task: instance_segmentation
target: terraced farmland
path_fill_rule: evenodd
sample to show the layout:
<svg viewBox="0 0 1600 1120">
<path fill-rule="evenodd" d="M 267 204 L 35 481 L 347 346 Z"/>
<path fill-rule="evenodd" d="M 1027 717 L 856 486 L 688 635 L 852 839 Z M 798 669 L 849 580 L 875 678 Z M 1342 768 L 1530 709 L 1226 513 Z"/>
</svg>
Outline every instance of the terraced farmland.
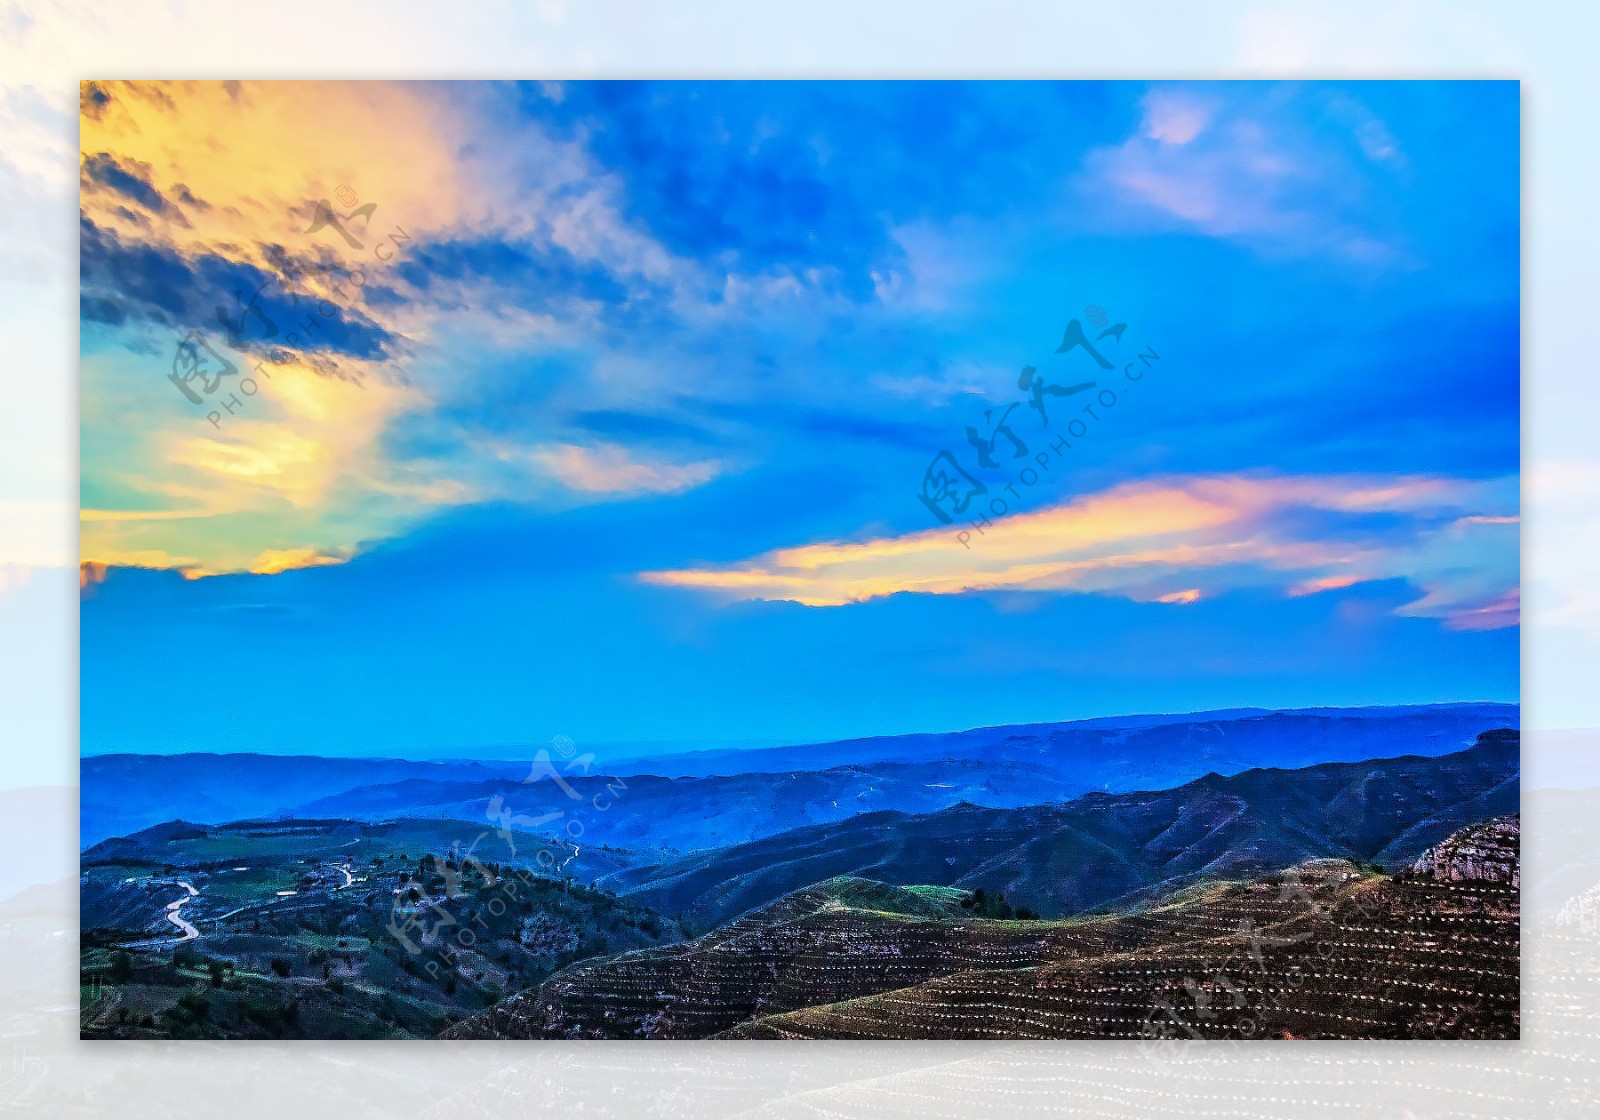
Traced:
<svg viewBox="0 0 1600 1120">
<path fill-rule="evenodd" d="M 1230 1038 L 1509 1038 L 1518 1036 L 1518 895 L 1509 878 L 1462 867 L 1455 853 L 1472 852 L 1475 868 L 1515 866 L 1516 821 L 1503 819 L 1453 835 L 1410 871 L 1390 876 L 1340 860 L 1311 861 L 1277 874 L 1191 888 L 1159 905 L 1117 915 L 1062 921 L 995 921 L 964 916 L 952 895 L 908 890 L 851 878 L 832 880 L 788 896 L 696 941 L 571 967 L 540 987 L 452 1028 L 451 1038 L 1042 1038 L 1085 1039 Z"/>
</svg>

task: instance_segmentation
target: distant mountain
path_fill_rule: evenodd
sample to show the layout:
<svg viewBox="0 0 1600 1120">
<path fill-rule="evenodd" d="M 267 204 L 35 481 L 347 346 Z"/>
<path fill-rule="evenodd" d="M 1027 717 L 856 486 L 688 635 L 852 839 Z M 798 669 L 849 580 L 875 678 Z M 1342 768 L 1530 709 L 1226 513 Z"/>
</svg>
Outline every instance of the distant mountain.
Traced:
<svg viewBox="0 0 1600 1120">
<path fill-rule="evenodd" d="M 987 805 L 1015 807 L 1080 793 L 1082 788 L 1041 764 L 963 760 L 915 764 L 881 763 L 868 767 L 840 766 L 825 770 L 689 778 L 586 776 L 564 776 L 569 791 L 547 778 L 529 784 L 507 779 L 473 782 L 416 779 L 355 789 L 304 804 L 296 810 L 302 815 L 373 820 L 401 817 L 445 817 L 485 820 L 496 797 L 501 810 L 530 821 L 546 819 L 545 830 L 558 831 L 567 815 L 580 821 L 586 841 L 630 847 L 687 850 L 720 848 L 806 825 L 839 822 L 863 812 L 890 809 L 913 813 L 930 812 L 969 798 Z"/>
<path fill-rule="evenodd" d="M 526 763 L 420 762 L 396 759 L 194 753 L 167 755 L 114 754 L 83 757 L 80 766 L 80 850 L 110 837 L 126 835 L 160 822 L 176 819 L 214 823 L 274 816 L 310 801 L 359 786 L 413 778 L 476 781 L 527 771 Z"/>
<path fill-rule="evenodd" d="M 1268 711 L 1245 709 L 1180 716 L 1136 716 L 856 740 L 804 746 L 681 754 L 568 776 L 576 801 L 551 781 L 523 785 L 531 762 L 425 762 L 248 754 L 108 755 L 83 759 L 80 848 L 172 818 L 215 823 L 280 815 L 376 820 L 406 816 L 484 820 L 495 795 L 502 809 L 529 819 L 587 804 L 603 793 L 606 810 L 582 809 L 583 828 L 593 841 L 688 850 L 738 844 L 801 826 L 841 821 L 864 811 L 930 812 L 965 801 L 1001 809 L 1073 797 L 1092 790 L 1115 792 L 1173 787 L 1211 772 L 1230 774 L 1261 766 L 1291 767 L 1403 755 L 1438 755 L 1461 749 L 1487 728 L 1517 726 L 1515 705 L 1473 703 L 1417 707 Z M 609 789 L 620 775 L 627 789 Z"/>
<path fill-rule="evenodd" d="M 886 812 L 865 813 L 840 823 L 806 827 L 729 848 L 619 872 L 603 883 L 703 930 L 809 884 L 845 875 L 886 881 L 989 889 L 1047 915 L 1068 915 L 1148 897 L 1202 877 L 1254 875 L 1322 856 L 1406 864 L 1464 823 L 1518 811 L 1519 734 L 1512 729 L 1484 733 L 1470 749 L 1434 758 L 1414 755 L 1355 763 L 1327 763 L 1300 769 L 1254 769 L 1229 777 L 1213 774 L 1160 792 L 1092 793 L 1064 803 L 1003 810 L 966 803 L 927 815 Z"/>
<path fill-rule="evenodd" d="M 1139 715 L 1054 723 L 1001 726 L 946 733 L 912 734 L 750 750 L 689 752 L 607 766 L 608 773 L 684 776 L 827 769 L 837 766 L 960 760 L 1041 765 L 1080 789 L 1122 790 L 1164 788 L 1209 772 L 1232 773 L 1258 766 L 1290 767 L 1409 754 L 1437 755 L 1465 748 L 1485 729 L 1520 726 L 1520 707 L 1501 703 L 1455 703 L 1434 705 L 1351 708 L 1317 708 L 1277 711 L 1249 708 L 1180 715 Z"/>
</svg>

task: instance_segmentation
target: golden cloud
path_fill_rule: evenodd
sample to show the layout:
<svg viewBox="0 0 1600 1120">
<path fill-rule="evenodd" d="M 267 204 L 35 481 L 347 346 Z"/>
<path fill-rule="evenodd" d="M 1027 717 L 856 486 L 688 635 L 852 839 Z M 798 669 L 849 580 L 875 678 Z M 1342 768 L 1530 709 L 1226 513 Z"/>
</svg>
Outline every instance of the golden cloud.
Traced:
<svg viewBox="0 0 1600 1120">
<path fill-rule="evenodd" d="M 1403 612 L 1507 626 L 1516 622 L 1504 603 L 1515 582 L 1516 545 L 1482 536 L 1515 519 L 1493 511 L 1515 496 L 1515 482 L 1479 483 L 1439 478 L 1275 477 L 1237 474 L 1127 483 L 1050 508 L 999 518 L 981 534 L 937 529 L 858 542 L 827 542 L 773 551 L 740 564 L 641 573 L 645 583 L 721 592 L 732 598 L 792 601 L 813 607 L 836 607 L 898 593 L 953 594 L 988 591 L 1069 591 L 1110 594 L 1147 602 L 1188 605 L 1219 591 L 1243 587 L 1281 587 L 1288 594 L 1310 594 L 1379 579 L 1410 578 L 1425 588 L 1425 595 Z M 1364 531 L 1348 524 L 1353 514 L 1402 513 L 1398 527 Z"/>
</svg>

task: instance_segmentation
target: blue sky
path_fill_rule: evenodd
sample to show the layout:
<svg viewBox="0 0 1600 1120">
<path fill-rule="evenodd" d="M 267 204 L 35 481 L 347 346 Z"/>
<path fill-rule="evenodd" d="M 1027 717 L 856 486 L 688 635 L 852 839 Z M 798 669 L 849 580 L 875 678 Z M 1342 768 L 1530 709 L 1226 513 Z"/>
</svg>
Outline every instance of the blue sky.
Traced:
<svg viewBox="0 0 1600 1120">
<path fill-rule="evenodd" d="M 581 742 L 820 739 L 1129 712 L 1519 698 L 1519 95 L 1516 83 L 724 84 L 89 84 L 83 94 L 82 748 L 442 755 L 568 735 Z M 946 526 L 916 496 L 942 450 L 989 490 Z M 171 381 L 175 344 L 195 332 L 238 370 L 194 404 Z M 987 472 L 964 433 L 1008 408 L 1023 458 L 1002 437 Z M 1049 426 L 1017 387 L 1021 367 L 1084 393 L 1047 398 Z M 1076 319 L 1114 365 L 1055 351 Z M 321 198 L 334 201 L 359 249 L 313 221 Z M 979 535 L 970 520 L 1009 483 L 1017 487 Z"/>
</svg>

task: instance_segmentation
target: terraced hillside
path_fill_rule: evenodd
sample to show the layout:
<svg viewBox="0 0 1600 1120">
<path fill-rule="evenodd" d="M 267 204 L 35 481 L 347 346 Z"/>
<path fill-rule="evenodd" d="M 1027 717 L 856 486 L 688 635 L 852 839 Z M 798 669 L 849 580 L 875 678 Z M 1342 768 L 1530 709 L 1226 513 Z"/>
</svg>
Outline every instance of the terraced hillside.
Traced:
<svg viewBox="0 0 1600 1120">
<path fill-rule="evenodd" d="M 996 921 L 965 916 L 958 892 L 838 879 L 799 891 L 690 944 L 641 951 L 567 969 L 533 991 L 453 1027 L 448 1037 L 467 1038 L 1227 1038 L 1509 1038 L 1518 1035 L 1518 896 L 1507 877 L 1482 878 L 1452 853 L 1495 845 L 1514 862 L 1515 823 L 1503 820 L 1450 839 L 1427 857 L 1427 869 L 1385 876 L 1340 860 L 1319 860 L 1256 879 L 1194 886 L 1162 904 L 1119 915 L 1060 921 Z"/>
</svg>

